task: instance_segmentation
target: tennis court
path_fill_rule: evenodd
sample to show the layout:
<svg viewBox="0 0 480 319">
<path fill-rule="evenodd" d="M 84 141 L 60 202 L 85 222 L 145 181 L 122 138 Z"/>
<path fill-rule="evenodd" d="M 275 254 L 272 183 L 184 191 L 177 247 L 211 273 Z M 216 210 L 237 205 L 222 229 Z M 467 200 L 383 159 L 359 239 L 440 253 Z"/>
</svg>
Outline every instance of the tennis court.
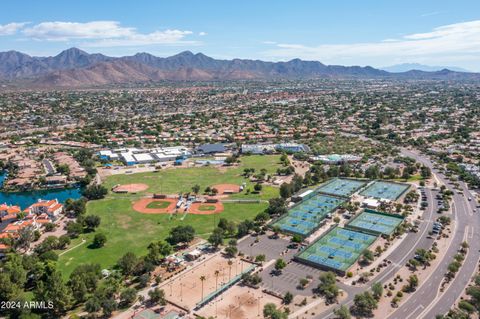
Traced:
<svg viewBox="0 0 480 319">
<path fill-rule="evenodd" d="M 335 227 L 309 246 L 295 257 L 296 260 L 322 269 L 334 270 L 343 274 L 354 264 L 364 250 L 366 249 L 376 240 L 377 236 L 353 230 Z"/>
<path fill-rule="evenodd" d="M 335 178 L 330 181 L 319 187 L 316 191 L 318 192 L 335 195 L 340 196 L 350 196 L 364 186 L 367 182 L 365 181 L 350 179 Z"/>
<path fill-rule="evenodd" d="M 375 181 L 359 194 L 365 197 L 372 197 L 380 199 L 397 200 L 401 196 L 409 189 L 410 185 L 406 184 L 389 182 L 379 181 Z"/>
<path fill-rule="evenodd" d="M 307 236 L 320 227 L 321 223 L 329 213 L 333 211 L 346 200 L 339 197 L 322 194 L 317 194 L 313 193 L 310 197 L 305 199 L 301 202 L 290 208 L 287 214 L 272 224 L 272 226 L 278 226 L 282 231 L 303 236 Z"/>
<path fill-rule="evenodd" d="M 404 218 L 402 216 L 398 215 L 387 214 L 368 209 L 367 209 L 353 219 L 346 227 L 357 230 L 365 231 L 371 233 L 379 235 L 391 235 L 399 225 L 403 222 Z"/>
</svg>

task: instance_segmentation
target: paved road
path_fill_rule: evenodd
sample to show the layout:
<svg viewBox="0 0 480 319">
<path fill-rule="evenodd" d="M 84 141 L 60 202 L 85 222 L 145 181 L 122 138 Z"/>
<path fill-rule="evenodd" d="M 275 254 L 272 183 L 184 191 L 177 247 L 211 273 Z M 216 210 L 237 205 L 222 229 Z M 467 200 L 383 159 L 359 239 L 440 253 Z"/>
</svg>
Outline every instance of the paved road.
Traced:
<svg viewBox="0 0 480 319">
<path fill-rule="evenodd" d="M 417 233 L 410 233 L 387 258 L 392 263 L 384 268 L 382 272 L 370 279 L 370 283 L 379 282 L 384 283 L 388 282 L 407 261 L 415 256 L 415 250 L 422 248 L 426 249 L 430 248 L 434 240 L 427 238 L 428 233 L 432 228 L 433 221 L 435 221 L 436 201 L 433 197 L 437 194 L 426 188 L 426 194 L 429 205 L 425 211 Z M 339 283 L 339 287 L 348 293 L 348 297 L 341 303 L 350 307 L 353 303 L 354 295 L 369 289 L 369 286 L 358 287 L 343 285 Z M 334 316 L 330 309 L 320 314 L 315 318 L 333 318 Z"/>
<path fill-rule="evenodd" d="M 474 207 L 478 204 L 473 199 L 470 203 L 466 198 L 470 197 L 474 198 L 467 188 L 465 184 L 461 182 L 460 184 L 465 195 L 461 195 L 456 192 L 453 198 L 453 209 L 456 226 L 452 243 L 439 266 L 422 286 L 414 293 L 412 297 L 395 311 L 389 318 L 395 319 L 422 318 L 434 318 L 438 314 L 444 314 L 453 306 L 468 284 L 470 279 L 476 271 L 478 262 L 480 255 L 480 234 L 480 216 L 473 212 Z M 443 276 L 447 271 L 448 264 L 452 261 L 460 245 L 463 241 L 467 241 L 470 247 L 463 265 L 452 282 L 447 287 L 443 293 L 439 291 Z M 442 182 L 447 185 L 447 181 L 444 175 L 435 170 L 431 162 L 419 155 L 410 151 L 404 150 L 403 153 L 430 167 Z"/>
<path fill-rule="evenodd" d="M 438 314 L 447 312 L 453 305 L 475 272 L 480 255 L 480 217 L 472 212 L 473 207 L 478 204 L 473 201 L 469 203 L 463 195 L 454 194 L 452 207 L 457 226 L 454 231 L 452 243 L 438 267 L 413 295 L 393 313 L 388 317 L 392 319 L 434 318 Z M 378 282 L 385 283 L 393 277 L 400 267 L 413 257 L 416 250 L 420 248 L 430 249 L 433 240 L 425 237 L 431 229 L 433 220 L 437 217 L 434 213 L 436 206 L 435 194 L 431 190 L 426 190 L 427 199 L 429 205 L 424 215 L 424 219 L 419 228 L 419 232 L 415 234 L 409 234 L 400 245 L 388 258 L 392 263 L 369 282 Z M 460 245 L 466 239 L 470 246 L 466 260 L 455 278 L 442 294 L 437 295 L 441 282 L 448 266 Z M 441 182 L 447 184 L 446 177 L 433 168 L 433 163 L 422 155 L 402 148 L 402 154 L 413 158 L 431 168 Z M 367 290 L 369 287 L 347 289 L 349 296 L 343 303 L 348 306 L 352 305 L 354 294 Z M 315 318 L 334 318 L 330 309 L 320 314 Z M 461 183 L 467 197 L 473 197 L 466 188 L 465 184 Z"/>
</svg>

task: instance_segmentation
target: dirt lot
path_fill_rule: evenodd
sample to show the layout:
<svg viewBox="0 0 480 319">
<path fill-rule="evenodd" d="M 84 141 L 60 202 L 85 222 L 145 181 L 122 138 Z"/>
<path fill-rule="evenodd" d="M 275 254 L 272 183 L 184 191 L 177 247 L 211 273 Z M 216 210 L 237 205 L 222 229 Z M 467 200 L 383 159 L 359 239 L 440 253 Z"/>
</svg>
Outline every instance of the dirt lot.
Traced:
<svg viewBox="0 0 480 319">
<path fill-rule="evenodd" d="M 147 190 L 149 186 L 145 184 L 123 184 L 125 185 L 120 185 L 114 188 L 113 191 L 113 192 L 120 193 L 134 193 L 143 191 Z"/>
<path fill-rule="evenodd" d="M 268 303 L 273 303 L 280 307 L 281 300 L 273 296 L 264 293 L 259 289 L 255 289 L 244 286 L 236 285 L 217 298 L 199 311 L 198 314 L 206 318 L 211 317 L 220 318 L 242 319 L 263 318 L 263 306 Z"/>
<path fill-rule="evenodd" d="M 200 262 L 196 265 L 172 280 L 161 286 L 165 291 L 167 300 L 179 305 L 187 309 L 193 310 L 198 302 L 210 294 L 215 291 L 241 273 L 249 268 L 251 264 L 239 259 L 230 259 L 232 263 L 229 266 L 229 259 L 225 258 L 219 254 L 215 254 Z M 202 282 L 201 278 L 205 280 Z"/>
</svg>

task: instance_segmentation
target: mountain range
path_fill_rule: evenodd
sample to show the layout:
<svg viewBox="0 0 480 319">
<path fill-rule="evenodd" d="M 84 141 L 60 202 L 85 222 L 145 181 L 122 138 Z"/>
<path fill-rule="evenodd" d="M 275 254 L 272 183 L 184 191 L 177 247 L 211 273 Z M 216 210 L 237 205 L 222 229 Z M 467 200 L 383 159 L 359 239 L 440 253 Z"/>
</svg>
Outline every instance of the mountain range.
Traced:
<svg viewBox="0 0 480 319">
<path fill-rule="evenodd" d="M 430 72 L 441 71 L 439 70 L 447 69 L 451 71 L 460 72 L 470 72 L 467 70 L 459 67 L 451 66 L 433 66 L 416 63 L 401 63 L 403 64 L 398 64 L 386 67 L 379 68 L 382 70 L 389 72 L 397 73 L 402 72 L 406 72 L 412 70 L 416 70 Z"/>
<path fill-rule="evenodd" d="M 70 48 L 53 57 L 35 57 L 16 51 L 0 52 L 0 81 L 3 87 L 44 88 L 92 87 L 116 84 L 137 83 L 151 83 L 161 81 L 206 81 L 304 79 L 333 78 L 356 78 L 365 79 L 380 78 L 452 80 L 480 80 L 480 73 L 459 72 L 446 69 L 432 72 L 417 70 L 411 70 L 406 72 L 394 73 L 370 67 L 327 65 L 317 61 L 306 61 L 298 59 L 294 59 L 287 62 L 267 62 L 259 60 L 238 59 L 228 60 L 220 60 L 209 57 L 201 53 L 193 54 L 190 50 L 165 58 L 157 57 L 148 53 L 138 53 L 132 56 L 116 57 L 111 57 L 100 54 L 90 54 L 77 48 Z"/>
</svg>

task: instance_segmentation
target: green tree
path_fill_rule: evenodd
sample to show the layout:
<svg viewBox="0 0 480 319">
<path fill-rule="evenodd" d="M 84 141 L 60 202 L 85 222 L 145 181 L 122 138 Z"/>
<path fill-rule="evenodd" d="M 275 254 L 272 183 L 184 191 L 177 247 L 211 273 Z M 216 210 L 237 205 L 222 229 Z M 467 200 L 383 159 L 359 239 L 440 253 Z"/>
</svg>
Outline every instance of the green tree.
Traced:
<svg viewBox="0 0 480 319">
<path fill-rule="evenodd" d="M 189 225 L 182 225 L 175 227 L 170 230 L 170 234 L 167 240 L 170 244 L 175 245 L 181 243 L 187 243 L 193 240 L 195 235 L 195 231 L 193 227 Z"/>
<path fill-rule="evenodd" d="M 280 187 L 280 195 L 282 199 L 286 199 L 290 197 L 292 194 L 292 189 L 291 185 L 287 183 L 283 183 Z"/>
<path fill-rule="evenodd" d="M 260 192 L 261 191 L 263 187 L 262 184 L 258 183 L 257 182 L 254 186 L 254 190 L 257 192 Z"/>
<path fill-rule="evenodd" d="M 351 315 L 349 309 L 345 305 L 341 305 L 340 307 L 334 310 L 334 314 L 336 318 L 337 319 L 351 319 Z"/>
<path fill-rule="evenodd" d="M 200 191 L 200 185 L 197 184 L 193 186 L 192 189 L 193 193 L 198 194 Z"/>
<path fill-rule="evenodd" d="M 121 270 L 122 274 L 127 276 L 132 274 L 136 265 L 138 264 L 138 260 L 135 254 L 131 252 L 127 252 L 121 257 L 117 263 L 118 268 Z"/>
<path fill-rule="evenodd" d="M 408 291 L 415 291 L 418 286 L 419 282 L 417 275 L 413 274 L 412 276 L 411 274 L 407 280 L 408 284 L 407 289 L 408 287 Z"/>
<path fill-rule="evenodd" d="M 371 250 L 365 249 L 362 253 L 362 262 L 365 264 L 370 264 L 374 259 L 374 255 Z"/>
<path fill-rule="evenodd" d="M 332 303 L 336 301 L 339 294 L 339 290 L 337 286 L 336 285 L 336 277 L 334 273 L 330 271 L 328 272 L 322 273 L 319 278 L 320 282 L 317 288 L 320 295 L 324 296 L 327 302 L 328 303 Z"/>
<path fill-rule="evenodd" d="M 54 316 L 58 318 L 65 314 L 70 307 L 72 299 L 70 291 L 64 282 L 62 277 L 60 273 L 52 268 L 47 269 L 45 274 L 45 278 L 37 283 L 37 287 L 34 291 L 34 297 L 36 301 L 43 301 L 47 300 L 53 302 L 53 309 L 48 309 L 49 314 Z"/>
<path fill-rule="evenodd" d="M 383 291 L 383 287 L 381 283 L 380 282 L 375 282 L 372 286 L 371 285 L 372 293 L 375 299 L 378 300 L 382 297 Z"/>
<path fill-rule="evenodd" d="M 219 228 L 215 228 L 211 235 L 209 236 L 208 241 L 213 246 L 216 248 L 222 244 L 223 242 L 223 233 L 224 233 L 223 229 Z"/>
<path fill-rule="evenodd" d="M 101 222 L 101 218 L 99 216 L 95 215 L 88 215 L 87 217 L 86 215 L 84 222 L 86 226 L 89 231 L 92 231 L 99 226 Z"/>
<path fill-rule="evenodd" d="M 104 246 L 107 241 L 107 238 L 105 234 L 101 233 L 96 233 L 93 240 L 93 246 L 96 248 L 100 248 Z"/>
<path fill-rule="evenodd" d="M 146 257 L 145 258 L 146 261 L 150 262 L 155 265 L 157 265 L 167 256 L 172 253 L 172 248 L 170 244 L 166 242 L 162 241 L 157 241 L 159 242 L 153 242 L 149 244 L 148 249 L 148 253 Z"/>
<path fill-rule="evenodd" d="M 87 300 L 85 304 L 85 309 L 88 313 L 93 314 L 94 314 L 100 311 L 101 309 L 101 305 L 100 301 L 97 297 L 93 296 Z"/>
<path fill-rule="evenodd" d="M 154 289 L 149 291 L 148 294 L 149 297 L 151 302 L 154 304 L 162 305 L 166 305 L 165 293 L 164 290 L 160 289 L 157 287 Z"/>
<path fill-rule="evenodd" d="M 109 317 L 111 317 L 112 313 L 116 310 L 118 305 L 113 297 L 109 297 L 111 298 L 106 298 L 101 302 L 101 306 L 103 311 L 104 316 Z"/>
<path fill-rule="evenodd" d="M 77 303 L 84 302 L 88 293 L 93 293 L 97 287 L 97 285 L 102 276 L 101 273 L 101 268 L 99 264 L 81 264 L 75 268 L 71 274 L 67 283 L 71 290 L 74 298 Z"/>
<path fill-rule="evenodd" d="M 271 319 L 287 319 L 288 315 L 280 310 L 276 308 L 276 305 L 272 303 L 266 303 L 263 310 L 263 314 L 264 318 Z"/>
<path fill-rule="evenodd" d="M 87 199 L 92 200 L 103 199 L 108 192 L 108 191 L 104 186 L 100 185 L 89 185 L 83 192 L 83 197 L 84 195 Z"/>
<path fill-rule="evenodd" d="M 120 297 L 120 302 L 123 307 L 127 307 L 131 305 L 135 302 L 137 295 L 137 293 L 135 289 L 133 288 L 126 288 L 121 292 Z"/>
<path fill-rule="evenodd" d="M 78 237 L 82 232 L 83 234 L 83 227 L 81 223 L 77 222 L 68 222 L 66 226 L 67 232 L 67 234 L 72 238 L 74 238 Z"/>
<path fill-rule="evenodd" d="M 288 292 L 286 292 L 283 298 L 283 303 L 287 305 L 291 303 L 292 302 L 294 297 L 292 293 Z"/>
<path fill-rule="evenodd" d="M 358 316 L 370 317 L 373 316 L 373 312 L 377 307 L 378 306 L 377 301 L 372 294 L 368 291 L 361 293 L 354 296 L 354 303 L 350 310 L 354 314 Z"/>
<path fill-rule="evenodd" d="M 274 267 L 277 273 L 281 273 L 284 268 L 286 267 L 286 262 L 282 259 L 280 258 L 276 260 L 275 265 Z"/>
</svg>

